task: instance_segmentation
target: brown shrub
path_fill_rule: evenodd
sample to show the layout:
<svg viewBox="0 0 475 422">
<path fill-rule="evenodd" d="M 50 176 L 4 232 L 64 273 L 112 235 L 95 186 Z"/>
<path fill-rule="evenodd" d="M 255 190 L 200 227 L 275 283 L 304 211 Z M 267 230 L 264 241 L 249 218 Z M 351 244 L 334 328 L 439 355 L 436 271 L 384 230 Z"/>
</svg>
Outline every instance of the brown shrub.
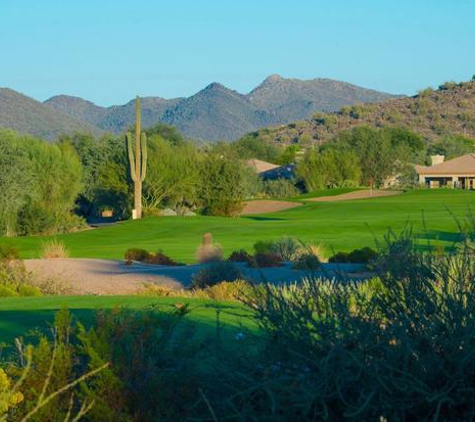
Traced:
<svg viewBox="0 0 475 422">
<path fill-rule="evenodd" d="M 148 257 L 145 261 L 146 263 L 156 265 L 178 266 L 181 265 L 163 253 L 159 251 L 160 252 L 154 253 L 150 253 Z"/>
<path fill-rule="evenodd" d="M 222 249 L 219 244 L 214 244 L 213 242 L 212 233 L 204 233 L 202 243 L 198 248 L 196 253 L 196 257 L 199 263 L 203 263 L 218 262 L 222 261 L 223 257 Z"/>
</svg>

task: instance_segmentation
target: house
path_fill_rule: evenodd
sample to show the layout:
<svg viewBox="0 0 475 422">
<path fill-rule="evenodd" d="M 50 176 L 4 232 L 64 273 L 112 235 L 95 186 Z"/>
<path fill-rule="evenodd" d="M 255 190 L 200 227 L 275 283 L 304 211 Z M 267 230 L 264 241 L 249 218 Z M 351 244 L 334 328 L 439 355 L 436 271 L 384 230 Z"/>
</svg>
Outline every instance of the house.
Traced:
<svg viewBox="0 0 475 422">
<path fill-rule="evenodd" d="M 246 164 L 255 171 L 256 171 L 262 180 L 266 181 L 270 180 L 285 179 L 289 180 L 295 178 L 295 166 L 292 164 L 281 166 L 266 162 L 261 160 L 255 159 L 246 160 Z"/>
<path fill-rule="evenodd" d="M 280 166 L 271 163 L 256 159 L 251 159 L 246 161 L 247 166 L 248 166 L 254 170 L 259 174 L 279 167 Z"/>
<path fill-rule="evenodd" d="M 419 178 L 419 183 L 430 188 L 446 187 L 466 189 L 475 189 L 475 154 L 467 154 L 444 162 L 445 157 L 441 155 L 432 156 L 432 166 L 414 166 Z"/>
</svg>

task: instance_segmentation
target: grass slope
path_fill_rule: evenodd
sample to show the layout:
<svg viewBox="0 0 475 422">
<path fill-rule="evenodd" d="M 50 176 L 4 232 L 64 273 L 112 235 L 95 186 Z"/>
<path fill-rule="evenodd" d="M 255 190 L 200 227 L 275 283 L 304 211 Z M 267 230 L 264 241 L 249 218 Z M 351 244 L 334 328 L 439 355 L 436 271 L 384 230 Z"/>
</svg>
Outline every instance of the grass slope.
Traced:
<svg viewBox="0 0 475 422">
<path fill-rule="evenodd" d="M 164 298 L 137 296 L 51 296 L 43 297 L 0 298 L 0 336 L 1 342 L 9 344 L 17 337 L 26 335 L 29 331 L 38 328 L 42 330 L 47 329 L 52 322 L 56 311 L 64 307 L 68 308 L 75 318 L 87 326 L 92 323 L 95 311 L 101 309 L 111 309 L 119 307 L 130 309 L 142 309 L 151 307 L 161 312 L 170 312 L 176 309 L 175 304 L 179 303 L 188 304 L 191 311 L 186 318 L 189 322 L 196 323 L 200 331 L 204 334 L 216 329 L 217 313 L 219 309 L 219 319 L 225 333 L 233 335 L 243 327 L 252 331 L 256 331 L 256 325 L 250 318 L 250 312 L 244 306 L 234 302 L 222 302 L 209 300 L 189 298 Z"/>
<path fill-rule="evenodd" d="M 122 223 L 114 226 L 59 236 L 66 244 L 72 257 L 105 258 L 121 258 L 129 247 L 139 247 L 154 251 L 161 250 L 175 259 L 185 262 L 194 262 L 196 248 L 200 244 L 203 233 L 212 232 L 215 241 L 223 246 L 225 254 L 240 248 L 251 250 L 254 243 L 258 240 L 275 239 L 283 235 L 295 236 L 307 241 L 322 242 L 328 247 L 328 253 L 331 249 L 347 251 L 364 246 L 374 246 L 374 237 L 380 238 L 391 228 L 398 232 L 409 222 L 414 224 L 414 230 L 422 232 L 424 218 L 429 233 L 422 236 L 437 239 L 447 245 L 456 239 L 457 226 L 451 213 L 463 218 L 475 204 L 475 191 L 442 190 L 414 190 L 398 196 L 350 201 L 319 203 L 309 203 L 293 209 L 267 215 L 242 217 L 237 219 L 214 217 L 160 217 Z M 0 238 L 0 244 L 11 244 L 19 247 L 22 257 L 39 257 L 43 237 L 25 237 L 21 238 Z"/>
</svg>

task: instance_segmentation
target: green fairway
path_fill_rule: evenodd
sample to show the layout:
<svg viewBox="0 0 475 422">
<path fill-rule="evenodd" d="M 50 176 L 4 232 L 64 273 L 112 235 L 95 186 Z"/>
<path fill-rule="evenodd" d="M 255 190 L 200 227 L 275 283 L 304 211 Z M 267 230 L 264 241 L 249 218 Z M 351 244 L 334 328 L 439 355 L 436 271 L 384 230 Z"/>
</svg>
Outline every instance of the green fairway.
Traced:
<svg viewBox="0 0 475 422">
<path fill-rule="evenodd" d="M 58 236 L 66 245 L 72 257 L 105 258 L 122 258 L 127 249 L 133 247 L 145 248 L 151 251 L 161 250 L 174 259 L 189 263 L 194 261 L 196 248 L 200 244 L 203 233 L 212 232 L 215 241 L 223 246 L 225 254 L 240 248 L 251 250 L 255 241 L 275 239 L 285 235 L 292 236 L 326 245 L 329 253 L 332 249 L 347 251 L 364 246 L 374 246 L 374 237 L 380 238 L 391 228 L 397 231 L 403 228 L 407 222 L 413 223 L 416 231 L 421 231 L 424 219 L 431 238 L 438 239 L 443 244 L 450 245 L 455 238 L 456 224 L 451 213 L 463 218 L 475 204 L 475 192 L 445 189 L 435 190 L 415 190 L 397 196 L 338 202 L 307 203 L 294 209 L 266 215 L 231 218 L 196 216 L 192 217 L 155 217 L 77 233 Z M 44 237 L 25 237 L 21 238 L 0 239 L 1 244 L 9 243 L 18 247 L 23 258 L 38 257 Z"/>
<path fill-rule="evenodd" d="M 153 308 L 159 312 L 173 312 L 176 308 L 176 304 L 187 304 L 191 312 L 186 317 L 188 321 L 195 323 L 203 333 L 215 330 L 219 311 L 219 321 L 223 326 L 223 330 L 231 334 L 235 333 L 243 328 L 254 331 L 256 326 L 248 309 L 236 302 L 222 302 L 202 299 L 186 298 L 164 298 L 137 296 L 50 296 L 46 297 L 0 298 L 0 342 L 10 344 L 16 336 L 24 336 L 33 329 L 47 329 L 53 321 L 54 315 L 57 310 L 66 307 L 74 316 L 78 320 L 87 326 L 92 323 L 95 310 L 116 308 L 137 309 Z"/>
</svg>

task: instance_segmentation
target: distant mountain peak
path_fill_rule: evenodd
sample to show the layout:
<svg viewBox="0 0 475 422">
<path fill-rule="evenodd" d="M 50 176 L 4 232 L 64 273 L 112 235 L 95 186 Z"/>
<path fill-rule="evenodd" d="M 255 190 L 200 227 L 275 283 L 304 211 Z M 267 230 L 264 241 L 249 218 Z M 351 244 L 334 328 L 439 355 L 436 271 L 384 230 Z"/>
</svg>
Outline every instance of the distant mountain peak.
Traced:
<svg viewBox="0 0 475 422">
<path fill-rule="evenodd" d="M 289 123 L 293 121 L 307 118 L 317 111 L 337 111 L 343 106 L 360 103 L 384 101 L 394 96 L 329 79 L 302 80 L 283 77 L 277 74 L 271 74 L 262 83 L 248 94 L 242 94 L 217 82 L 213 82 L 189 98 L 164 99 L 159 97 L 142 97 L 142 119 L 145 128 L 160 123 L 175 125 L 186 136 L 192 139 L 209 140 L 234 140 L 250 131 L 254 131 L 263 127 Z M 77 97 L 60 95 L 44 101 L 49 108 L 72 117 L 77 121 L 85 122 L 103 131 L 120 133 L 132 125 L 135 119 L 135 101 L 131 100 L 127 104 L 103 107 Z M 22 113 L 14 113 L 12 119 L 21 120 L 17 117 Z M 73 126 L 70 121 L 65 127 Z"/>
</svg>

